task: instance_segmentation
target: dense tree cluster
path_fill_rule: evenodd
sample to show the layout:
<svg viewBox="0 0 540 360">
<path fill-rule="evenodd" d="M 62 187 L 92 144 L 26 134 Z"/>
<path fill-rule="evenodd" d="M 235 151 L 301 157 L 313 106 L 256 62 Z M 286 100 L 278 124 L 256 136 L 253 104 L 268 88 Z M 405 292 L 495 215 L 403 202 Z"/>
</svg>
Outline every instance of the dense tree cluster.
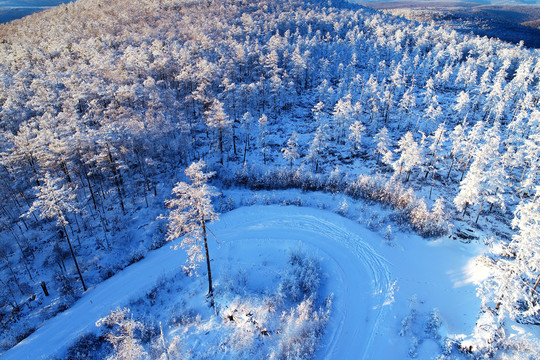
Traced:
<svg viewBox="0 0 540 360">
<path fill-rule="evenodd" d="M 497 211 L 510 223 L 510 212 L 517 210 L 515 223 L 521 234 L 528 230 L 521 223 L 536 199 L 540 161 L 540 58 L 538 52 L 492 39 L 474 37 L 429 25 L 409 22 L 346 3 L 293 0 L 190 0 L 126 1 L 83 0 L 0 26 L 0 226 L 2 241 L 4 309 L 14 308 L 40 286 L 21 287 L 22 276 L 31 284 L 45 262 L 59 267 L 61 274 L 70 273 L 64 265 L 66 238 L 82 282 L 85 270 L 98 266 L 110 250 L 121 246 L 112 239 L 114 227 L 122 226 L 127 216 L 148 205 L 172 170 L 202 157 L 215 168 L 282 166 L 310 173 L 328 173 L 339 164 L 352 173 L 378 171 L 394 176 L 394 181 L 443 186 L 447 204 L 455 204 L 456 213 L 474 209 L 473 222 L 486 210 Z M 519 283 L 527 293 L 525 315 L 537 317 L 538 298 L 536 288 L 540 269 L 527 265 L 527 257 L 538 254 L 538 241 L 523 240 L 526 235 L 517 235 L 509 246 L 514 249 L 500 264 L 521 275 Z M 441 198 L 432 211 L 417 209 L 414 216 L 442 219 L 446 212 Z M 61 232 L 45 237 L 28 231 L 56 227 Z M 75 235 L 93 228 L 94 238 Z M 516 210 L 516 197 L 524 200 Z M 534 250 L 520 249 L 521 242 Z"/>
</svg>

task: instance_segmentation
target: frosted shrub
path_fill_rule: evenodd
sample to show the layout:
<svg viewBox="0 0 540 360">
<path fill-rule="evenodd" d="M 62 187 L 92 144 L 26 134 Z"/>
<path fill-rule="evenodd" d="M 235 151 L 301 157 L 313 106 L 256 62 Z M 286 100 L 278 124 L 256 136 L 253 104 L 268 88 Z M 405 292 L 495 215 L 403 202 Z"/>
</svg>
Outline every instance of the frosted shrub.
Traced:
<svg viewBox="0 0 540 360">
<path fill-rule="evenodd" d="M 78 336 L 74 343 L 66 352 L 65 358 L 72 360 L 95 360 L 102 359 L 102 355 L 99 351 L 103 345 L 102 339 L 97 336 L 98 335 L 91 333 Z"/>
<path fill-rule="evenodd" d="M 411 223 L 421 231 L 425 230 L 425 224 L 429 217 L 429 213 L 426 205 L 424 200 L 420 199 L 410 211 L 410 217 Z"/>
<path fill-rule="evenodd" d="M 412 329 L 411 328 L 417 317 L 417 313 L 416 309 L 412 308 L 411 307 L 409 314 L 405 317 L 403 318 L 401 322 L 402 328 L 399 333 L 400 336 L 404 336 L 410 333 L 411 333 Z"/>
<path fill-rule="evenodd" d="M 391 225 L 388 225 L 386 229 L 385 235 L 384 236 L 386 244 L 390 246 L 393 246 L 393 235 Z"/>
<path fill-rule="evenodd" d="M 394 189 L 393 189 L 392 193 L 396 194 L 396 199 L 394 200 L 396 208 L 400 209 L 404 209 L 411 205 L 416 199 L 412 188 L 404 189 L 401 184 L 395 183 L 393 185 Z"/>
<path fill-rule="evenodd" d="M 343 216 L 345 216 L 348 214 L 349 210 L 349 205 L 346 198 L 344 198 L 335 210 L 335 212 Z"/>
<path fill-rule="evenodd" d="M 449 226 L 444 216 L 444 208 L 441 201 L 434 207 L 433 212 L 429 211 L 424 201 L 417 198 L 412 188 L 404 186 L 395 179 L 388 179 L 380 175 L 373 176 L 360 174 L 356 180 L 348 182 L 344 173 L 334 171 L 328 176 L 300 170 L 292 171 L 285 169 L 270 169 L 264 173 L 254 168 L 244 168 L 232 176 L 223 172 L 219 174 L 223 183 L 229 186 L 233 185 L 244 186 L 254 190 L 264 189 L 268 190 L 277 189 L 300 188 L 304 191 L 326 191 L 334 194 L 341 193 L 349 196 L 354 199 L 365 199 L 381 203 L 399 211 L 393 218 L 399 224 L 409 224 L 421 235 L 426 237 L 443 235 L 449 231 Z M 252 205 L 258 202 L 254 201 L 247 201 L 247 205 Z M 335 211 L 343 215 L 339 210 Z"/>
<path fill-rule="evenodd" d="M 442 323 L 440 317 L 438 308 L 434 308 L 429 315 L 429 319 L 424 330 L 426 336 L 435 340 L 437 340 L 441 338 L 439 331 L 440 328 Z"/>
<path fill-rule="evenodd" d="M 232 273 L 230 271 L 224 274 L 222 280 L 223 285 L 223 289 L 227 292 L 233 294 L 240 294 L 244 293 L 246 288 L 248 275 L 245 269 L 238 269 L 236 272 Z"/>
<path fill-rule="evenodd" d="M 345 174 L 341 172 L 340 171 L 338 167 L 337 167 L 333 170 L 332 170 L 326 182 L 326 186 L 327 190 L 333 193 L 340 193 L 344 192 L 345 188 L 346 178 L 345 179 Z"/>
<path fill-rule="evenodd" d="M 227 342 L 235 349 L 240 350 L 253 347 L 255 341 L 260 337 L 267 335 L 269 330 L 267 328 L 270 315 L 275 310 L 273 306 L 269 306 L 270 302 L 258 299 L 246 298 L 236 298 L 221 312 L 224 323 L 231 329 L 231 334 Z"/>
<path fill-rule="evenodd" d="M 408 351 L 409 356 L 412 358 L 416 358 L 418 355 L 417 353 L 418 347 L 421 343 L 421 342 L 417 337 L 413 336 L 412 335 L 411 344 L 411 345 Z"/>
<path fill-rule="evenodd" d="M 157 224 L 154 233 L 152 234 L 150 248 L 151 250 L 159 248 L 165 244 L 166 224 L 162 219 L 157 219 Z"/>
<path fill-rule="evenodd" d="M 383 219 L 377 214 L 372 212 L 367 222 L 367 227 L 373 231 L 378 231 L 381 227 L 383 223 Z"/>
<path fill-rule="evenodd" d="M 134 320 L 132 316 L 129 316 L 130 310 L 126 308 L 122 309 L 118 308 L 105 317 L 96 322 L 96 327 L 104 326 L 111 331 L 105 335 L 106 340 L 112 344 L 114 349 L 114 354 L 107 360 L 130 360 L 145 359 L 147 355 L 138 338 L 144 329 L 142 323 Z"/>
<path fill-rule="evenodd" d="M 283 296 L 289 298 L 296 302 L 311 297 L 316 298 L 320 283 L 320 264 L 318 260 L 305 254 L 299 250 L 296 250 L 291 252 L 289 259 L 290 268 L 285 273 L 279 286 L 279 293 Z"/>
<path fill-rule="evenodd" d="M 219 197 L 219 208 L 221 213 L 225 213 L 234 210 L 236 206 L 234 200 L 231 196 L 227 197 L 226 197 L 222 195 L 222 196 Z"/>
<path fill-rule="evenodd" d="M 314 310 L 313 299 L 310 297 L 301 302 L 298 306 L 289 313 L 285 313 L 282 318 L 281 330 L 282 332 L 281 338 L 276 350 L 271 354 L 270 359 L 275 360 L 293 359 L 298 360 L 311 359 L 316 349 L 317 341 L 322 334 L 325 326 L 329 318 L 331 302 L 326 303 L 326 309 Z"/>
<path fill-rule="evenodd" d="M 480 316 L 475 326 L 472 338 L 462 341 L 460 345 L 460 351 L 468 353 L 473 353 L 476 358 L 492 358 L 499 348 L 505 336 L 504 330 L 499 323 L 496 313 L 490 309 L 486 309 Z"/>
<path fill-rule="evenodd" d="M 129 259 L 127 263 L 132 264 L 139 261 L 145 257 L 148 251 L 148 250 L 141 245 L 136 249 L 131 249 L 130 253 L 129 254 Z"/>
</svg>

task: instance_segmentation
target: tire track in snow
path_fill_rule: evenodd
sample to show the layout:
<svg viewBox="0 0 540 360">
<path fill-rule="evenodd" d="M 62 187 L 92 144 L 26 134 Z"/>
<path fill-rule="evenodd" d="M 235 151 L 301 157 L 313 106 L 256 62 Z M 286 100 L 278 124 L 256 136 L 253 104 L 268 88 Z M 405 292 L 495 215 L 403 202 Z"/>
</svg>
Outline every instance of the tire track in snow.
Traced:
<svg viewBox="0 0 540 360">
<path fill-rule="evenodd" d="M 242 237 L 254 240 L 263 238 L 267 241 L 282 241 L 293 247 L 299 240 L 315 249 L 321 250 L 331 259 L 339 274 L 346 277 L 348 273 L 361 274 L 367 279 L 350 276 L 346 281 L 345 288 L 336 294 L 331 321 L 324 342 L 318 352 L 318 358 L 327 359 L 371 359 L 374 355 L 374 342 L 383 323 L 388 305 L 392 302 L 392 283 L 389 268 L 390 264 L 367 243 L 368 240 L 382 242 L 380 236 L 341 216 L 325 211 L 309 208 L 270 206 L 254 206 L 235 210 L 234 214 L 240 218 L 240 222 L 229 223 L 226 217 L 218 224 L 220 232 L 227 232 L 227 238 Z M 365 294 L 364 281 L 368 281 L 370 304 L 357 304 L 359 294 Z M 354 268 L 358 265 L 362 267 L 363 272 Z M 328 266 L 328 260 L 321 265 Z M 369 316 L 369 321 L 364 320 L 365 316 Z M 329 280 L 331 289 L 334 284 Z"/>
<path fill-rule="evenodd" d="M 372 351 L 371 347 L 377 331 L 384 317 L 384 306 L 391 301 L 390 296 L 391 280 L 387 261 L 381 256 L 367 243 L 360 237 L 358 233 L 347 230 L 350 226 L 349 221 L 332 214 L 332 221 L 326 220 L 325 216 L 309 215 L 299 215 L 295 218 L 297 227 L 302 228 L 309 228 L 314 232 L 320 233 L 323 237 L 331 239 L 336 242 L 342 243 L 352 251 L 358 260 L 371 274 L 373 292 L 373 296 L 379 299 L 376 305 L 378 311 L 373 329 L 370 333 L 368 341 L 361 358 L 366 359 L 371 358 Z M 325 358 L 330 359 L 335 358 L 332 350 L 328 351 Z M 288 221 L 283 221 L 286 226 Z M 339 324 L 341 329 L 343 324 Z M 339 221 L 340 226 L 336 225 Z M 348 339 L 354 341 L 357 339 Z"/>
</svg>

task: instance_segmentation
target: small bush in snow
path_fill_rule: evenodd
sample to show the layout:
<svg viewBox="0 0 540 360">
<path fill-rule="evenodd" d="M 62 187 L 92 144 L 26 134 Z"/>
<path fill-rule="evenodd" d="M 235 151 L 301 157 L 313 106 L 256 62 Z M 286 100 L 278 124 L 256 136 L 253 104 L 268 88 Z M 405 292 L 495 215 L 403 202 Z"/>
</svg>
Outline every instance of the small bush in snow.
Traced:
<svg viewBox="0 0 540 360">
<path fill-rule="evenodd" d="M 408 351 L 410 358 L 415 358 L 419 355 L 417 353 L 418 347 L 421 343 L 421 340 L 414 336 L 412 336 L 411 341 L 411 345 Z"/>
<path fill-rule="evenodd" d="M 400 336 L 404 336 L 412 332 L 412 327 L 414 322 L 415 322 L 417 316 L 417 312 L 415 308 L 411 309 L 408 315 L 403 318 L 401 322 L 402 328 L 399 334 Z"/>
<path fill-rule="evenodd" d="M 441 337 L 439 333 L 439 329 L 440 329 L 442 322 L 440 318 L 439 312 L 437 308 L 436 308 L 431 311 L 429 315 L 429 319 L 424 330 L 426 336 L 430 338 L 435 340 L 439 340 Z"/>
<path fill-rule="evenodd" d="M 139 261 L 145 257 L 148 250 L 141 245 L 137 249 L 133 249 L 130 251 L 128 263 L 131 264 L 132 264 Z"/>
<path fill-rule="evenodd" d="M 318 339 L 320 337 L 329 318 L 331 301 L 327 301 L 326 308 L 318 311 L 314 310 L 313 299 L 308 297 L 298 305 L 296 309 L 292 309 L 290 313 L 285 313 L 282 318 L 281 333 L 281 338 L 276 350 L 271 354 L 270 359 L 275 360 L 283 360 L 288 359 L 303 360 L 311 359 L 316 349 Z"/>
<path fill-rule="evenodd" d="M 385 241 L 387 245 L 391 246 L 395 245 L 393 243 L 393 235 L 391 225 L 388 225 L 386 229 L 385 236 L 384 234 Z"/>
<path fill-rule="evenodd" d="M 72 346 L 68 349 L 66 353 L 65 358 L 71 360 L 99 360 L 103 359 L 105 353 L 111 352 L 113 350 L 104 348 L 104 339 L 93 333 L 87 333 L 89 334 L 82 335 L 77 338 Z"/>
<path fill-rule="evenodd" d="M 348 214 L 349 210 L 349 206 L 346 198 L 343 198 L 343 199 L 336 209 L 335 208 L 335 212 L 343 216 L 345 216 Z"/>
<path fill-rule="evenodd" d="M 221 311 L 222 317 L 226 325 L 232 330 L 228 342 L 235 350 L 240 350 L 252 347 L 255 341 L 262 336 L 267 336 L 269 331 L 267 322 L 268 322 L 272 308 L 267 307 L 267 302 L 254 299 L 236 298 L 227 306 Z"/>
<path fill-rule="evenodd" d="M 289 257 L 289 263 L 290 267 L 286 272 L 279 286 L 279 292 L 286 297 L 287 297 L 296 302 L 311 297 L 316 299 L 320 283 L 320 264 L 318 260 L 305 254 L 300 250 L 293 250 Z"/>
<path fill-rule="evenodd" d="M 130 316 L 130 310 L 126 308 L 122 309 L 118 308 L 105 317 L 96 322 L 97 327 L 103 326 L 110 330 L 105 336 L 106 340 L 111 343 L 114 349 L 114 354 L 107 360 L 130 360 L 145 359 L 147 355 L 139 340 L 140 335 L 144 328 L 142 323 L 134 320 L 132 315 Z"/>
<path fill-rule="evenodd" d="M 371 214 L 367 222 L 367 227 L 373 231 L 378 231 L 381 227 L 383 225 L 384 221 L 379 215 L 375 213 L 371 213 Z"/>
</svg>

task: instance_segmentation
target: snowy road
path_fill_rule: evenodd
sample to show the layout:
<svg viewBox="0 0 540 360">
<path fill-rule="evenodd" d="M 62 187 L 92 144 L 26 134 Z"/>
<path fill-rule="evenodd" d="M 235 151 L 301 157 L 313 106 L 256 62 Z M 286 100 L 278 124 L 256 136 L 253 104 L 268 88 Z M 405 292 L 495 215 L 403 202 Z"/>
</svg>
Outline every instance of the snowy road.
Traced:
<svg viewBox="0 0 540 360">
<path fill-rule="evenodd" d="M 262 246 L 275 249 L 280 247 L 289 248 L 298 246 L 299 241 L 303 250 L 315 254 L 322 259 L 321 263 L 323 270 L 328 276 L 326 291 L 334 293 L 332 319 L 317 357 L 321 359 L 373 359 L 375 354 L 375 340 L 380 332 L 387 308 L 390 303 L 390 275 L 386 261 L 367 243 L 371 241 L 382 242 L 381 238 L 363 227 L 349 220 L 330 212 L 308 208 L 269 206 L 258 206 L 238 209 L 224 216 L 219 224 L 215 227 L 218 238 L 226 243 L 242 241 L 244 249 L 250 246 Z"/>
<path fill-rule="evenodd" d="M 269 206 L 253 206 L 239 209 L 223 215 L 221 221 L 212 225 L 212 230 L 222 244 L 218 250 L 215 241 L 211 250 L 216 263 L 226 260 L 227 251 L 245 249 L 247 255 L 253 246 L 274 249 L 285 249 L 296 246 L 301 242 L 303 250 L 319 255 L 324 272 L 328 275 L 325 289 L 334 293 L 333 318 L 329 326 L 317 357 L 321 359 L 370 359 L 376 355 L 377 341 L 388 332 L 383 327 L 390 303 L 390 275 L 387 262 L 367 243 L 374 241 L 380 244 L 381 238 L 355 223 L 329 212 L 308 208 Z M 160 249 L 150 252 L 147 257 L 90 290 L 71 308 L 48 321 L 34 333 L 11 350 L 2 355 L 1 360 L 47 359 L 69 346 L 77 336 L 93 329 L 96 321 L 118 306 L 124 305 L 132 298 L 152 288 L 162 275 L 176 270 L 184 261 L 183 251 L 173 251 L 168 245 Z M 220 249 L 223 255 L 220 261 Z"/>
</svg>

